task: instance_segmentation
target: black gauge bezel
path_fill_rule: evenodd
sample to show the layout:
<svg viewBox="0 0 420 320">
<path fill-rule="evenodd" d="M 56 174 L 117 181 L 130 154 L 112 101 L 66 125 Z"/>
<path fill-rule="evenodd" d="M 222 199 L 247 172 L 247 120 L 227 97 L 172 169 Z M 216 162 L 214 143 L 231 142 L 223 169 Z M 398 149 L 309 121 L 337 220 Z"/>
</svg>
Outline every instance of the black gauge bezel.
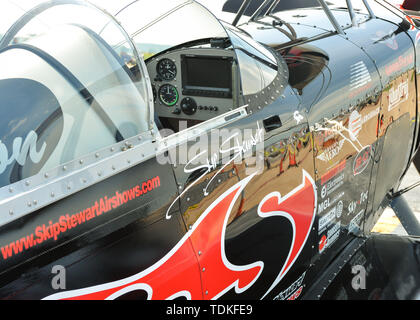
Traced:
<svg viewBox="0 0 420 320">
<path fill-rule="evenodd" d="M 158 95 L 160 102 L 166 106 L 170 107 L 174 106 L 178 103 L 179 99 L 180 98 L 178 89 L 174 86 L 170 84 L 164 84 L 159 88 Z M 169 102 L 164 100 L 162 97 L 162 90 L 163 90 L 168 87 L 169 87 L 176 93 L 176 97 L 173 101 Z"/>
<path fill-rule="evenodd" d="M 156 71 L 159 77 L 160 77 L 165 81 L 171 81 L 175 79 L 177 75 L 178 72 L 176 64 L 173 60 L 166 58 L 164 58 L 157 63 L 156 67 Z M 170 76 L 169 77 L 161 72 L 160 68 L 164 63 L 168 64 L 172 64 L 171 65 L 175 72 L 174 74 L 170 74 Z"/>
</svg>

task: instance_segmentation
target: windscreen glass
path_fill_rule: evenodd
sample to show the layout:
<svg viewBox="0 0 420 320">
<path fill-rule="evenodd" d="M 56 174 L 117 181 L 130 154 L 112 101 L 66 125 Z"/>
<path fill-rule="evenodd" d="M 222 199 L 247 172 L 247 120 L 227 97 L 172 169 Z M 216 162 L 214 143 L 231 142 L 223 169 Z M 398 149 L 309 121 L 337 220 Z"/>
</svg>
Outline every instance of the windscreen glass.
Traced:
<svg viewBox="0 0 420 320">
<path fill-rule="evenodd" d="M 0 141 L 0 187 L 10 184 L 75 160 L 149 130 L 150 126 L 151 100 L 152 93 L 143 61 L 139 57 L 139 53 L 123 29 L 111 17 L 95 7 L 88 4 L 67 4 L 53 5 L 53 2 L 46 2 L 26 12 L 23 18 L 18 18 L 4 34 L 0 44 Z M 7 5 L 0 4 L 0 15 L 11 7 Z"/>
<path fill-rule="evenodd" d="M 165 50 L 182 44 L 189 43 L 198 40 L 202 40 L 214 38 L 227 38 L 226 32 L 220 23 L 208 10 L 198 3 L 193 1 L 179 0 L 156 0 L 152 1 L 138 0 L 121 10 L 116 16 L 124 28 L 129 33 L 136 45 L 144 54 L 144 58 L 147 59 Z"/>
</svg>

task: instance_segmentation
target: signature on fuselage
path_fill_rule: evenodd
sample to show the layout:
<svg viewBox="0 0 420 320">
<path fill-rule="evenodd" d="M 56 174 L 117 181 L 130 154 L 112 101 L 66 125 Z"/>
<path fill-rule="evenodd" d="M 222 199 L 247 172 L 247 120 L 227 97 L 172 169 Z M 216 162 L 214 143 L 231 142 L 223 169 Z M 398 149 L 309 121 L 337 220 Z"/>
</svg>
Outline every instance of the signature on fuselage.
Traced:
<svg viewBox="0 0 420 320">
<path fill-rule="evenodd" d="M 184 173 L 192 173 L 203 170 L 203 173 L 180 194 L 170 206 L 167 212 L 167 219 L 171 218 L 168 214 L 173 205 L 200 180 L 208 174 L 217 169 L 220 164 L 223 164 L 221 168 L 217 171 L 209 181 L 203 191 L 204 197 L 209 195 L 208 189 L 211 184 L 226 167 L 236 161 L 242 164 L 243 158 L 252 157 L 252 149 L 257 146 L 254 170 L 260 171 L 264 168 L 263 157 L 261 162 L 258 153 L 264 154 L 264 130 L 260 128 L 259 124 L 257 122 L 257 129 L 256 133 L 241 141 L 238 133 L 234 133 L 222 142 L 218 151 L 208 156 L 208 150 L 204 150 L 187 162 L 184 168 Z M 207 155 L 204 161 L 199 159 L 203 159 Z"/>
</svg>

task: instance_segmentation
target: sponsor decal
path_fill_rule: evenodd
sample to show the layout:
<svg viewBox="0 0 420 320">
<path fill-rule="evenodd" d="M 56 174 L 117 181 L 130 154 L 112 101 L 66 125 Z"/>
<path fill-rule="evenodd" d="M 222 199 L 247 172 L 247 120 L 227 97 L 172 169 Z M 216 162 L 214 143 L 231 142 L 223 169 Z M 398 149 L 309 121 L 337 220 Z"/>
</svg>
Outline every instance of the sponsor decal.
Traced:
<svg viewBox="0 0 420 320">
<path fill-rule="evenodd" d="M 354 176 L 358 175 L 364 172 L 364 171 L 368 166 L 369 165 L 372 151 L 372 146 L 368 146 L 363 149 L 362 150 L 356 157 L 353 164 L 353 172 Z"/>
<path fill-rule="evenodd" d="M 325 235 L 323 235 L 320 240 L 319 243 L 319 252 L 321 253 L 325 250 L 327 242 L 327 236 Z"/>
<path fill-rule="evenodd" d="M 314 132 L 319 132 L 334 133 L 339 135 L 346 141 L 359 153 L 364 147 L 358 139 L 358 135 L 362 128 L 363 124 L 370 120 L 379 114 L 380 110 L 380 106 L 366 115 L 362 117 L 356 110 L 352 112 L 351 117 L 350 115 L 349 130 L 344 126 L 342 121 L 338 122 L 339 121 L 325 119 L 325 121 L 332 126 L 331 128 L 323 127 L 319 124 L 315 124 L 315 126 L 311 126 L 310 130 Z M 348 133 L 349 139 L 344 135 L 344 131 Z"/>
<path fill-rule="evenodd" d="M 96 218 L 108 213 L 117 208 L 127 203 L 145 195 L 160 187 L 161 184 L 159 175 L 158 176 L 123 192 L 117 192 L 111 197 L 106 196 L 98 200 L 91 206 L 77 213 L 61 215 L 56 221 L 49 221 L 49 223 L 40 225 L 35 228 L 34 232 L 16 241 L 10 243 L 0 248 L 3 260 L 6 260 L 38 246 L 47 241 L 57 241 L 69 231 L 87 223 Z"/>
<path fill-rule="evenodd" d="M 331 226 L 334 222 L 341 217 L 343 210 L 343 202 L 341 201 L 325 215 L 319 219 L 318 226 L 318 234 L 322 233 Z"/>
<path fill-rule="evenodd" d="M 361 221 L 362 221 L 365 210 L 363 209 L 350 221 L 349 226 L 348 234 L 353 233 L 353 234 L 357 234 L 360 231 L 361 227 Z"/>
<path fill-rule="evenodd" d="M 339 201 L 339 203 L 337 205 L 337 211 L 336 216 L 338 220 L 341 216 L 343 212 L 344 204 L 343 206 L 343 201 Z"/>
<path fill-rule="evenodd" d="M 233 265 L 226 256 L 225 249 L 225 234 L 230 214 L 237 200 L 245 188 L 256 175 L 256 172 L 227 190 L 210 205 L 175 247 L 160 260 L 142 272 L 121 280 L 87 288 L 59 293 L 47 297 L 44 299 L 91 299 L 96 300 L 115 299 L 134 290 L 144 290 L 147 294 L 149 299 L 162 300 L 183 297 L 194 300 L 219 298 L 232 289 L 239 294 L 249 289 L 259 279 L 265 264 L 260 261 L 243 266 Z M 315 216 L 316 206 L 316 189 L 315 184 L 309 174 L 304 171 L 302 184 L 283 197 L 277 192 L 267 195 L 260 203 L 258 209 L 258 215 L 263 218 L 276 216 L 288 219 L 292 225 L 294 231 L 293 240 L 286 260 L 273 284 L 264 296 L 270 292 L 288 272 L 300 254 L 305 245 L 311 230 Z M 200 273 L 197 267 L 197 261 L 199 265 L 206 266 L 206 273 Z M 197 256 L 193 255 L 191 251 L 198 252 Z"/>
<path fill-rule="evenodd" d="M 343 173 L 341 173 L 329 181 L 324 185 L 322 186 L 321 193 L 321 198 L 324 199 L 328 196 L 333 193 L 343 185 L 344 183 L 345 174 Z"/>
<path fill-rule="evenodd" d="M 325 210 L 332 206 L 336 203 L 344 196 L 345 192 L 341 192 L 337 195 L 331 200 L 328 198 L 324 201 L 318 204 L 318 214 L 320 214 Z"/>
<path fill-rule="evenodd" d="M 392 30 L 388 33 L 386 33 L 382 31 L 378 31 L 376 34 L 377 37 L 376 37 L 371 40 L 375 41 L 375 43 L 382 43 L 384 44 L 391 49 L 395 51 L 399 49 L 399 47 L 398 43 L 396 39 L 396 36 L 393 30 Z"/>
<path fill-rule="evenodd" d="M 336 217 L 336 207 L 332 208 L 327 214 L 320 218 L 318 224 L 318 230 L 319 234 L 323 232 L 326 229 L 335 221 Z"/>
<path fill-rule="evenodd" d="M 16 241 L 10 243 L 0 248 L 3 260 L 6 260 L 38 246 L 48 240 L 57 241 L 69 231 L 78 227 L 119 207 L 127 203 L 145 195 L 150 192 L 160 187 L 160 178 L 158 176 L 123 192 L 116 192 L 113 196 L 100 198 L 90 207 L 73 214 L 65 214 L 60 216 L 56 222 L 51 221 L 47 224 L 43 224 L 35 228 L 34 232 Z"/>
<path fill-rule="evenodd" d="M 323 185 L 339 174 L 343 172 L 346 166 L 346 160 L 343 160 L 343 161 L 331 170 L 324 174 L 321 178 L 321 184 Z M 325 190 L 325 194 L 326 196 L 326 191 Z M 324 199 L 325 197 L 325 196 L 323 197 Z"/>
<path fill-rule="evenodd" d="M 396 107 L 402 103 L 407 101 L 409 96 L 409 85 L 408 80 L 406 80 L 398 85 L 396 88 L 392 87 L 389 92 L 389 102 L 388 111 L 391 111 Z"/>
<path fill-rule="evenodd" d="M 369 112 L 367 115 L 363 116 L 356 110 L 354 110 L 351 114 L 349 118 L 349 127 L 348 127 L 350 139 L 353 141 L 357 141 L 359 135 L 361 130 L 362 130 L 364 124 L 368 122 L 370 120 L 378 116 L 380 112 L 380 107 L 377 108 Z"/>
<path fill-rule="evenodd" d="M 296 300 L 301 294 L 303 290 L 303 286 L 302 286 L 305 276 L 306 276 L 306 272 L 304 272 L 296 281 L 285 290 L 279 293 L 273 300 Z"/>
<path fill-rule="evenodd" d="M 385 71 L 388 76 L 391 76 L 396 73 L 400 72 L 404 69 L 414 64 L 414 53 L 410 53 L 410 54 L 404 57 L 405 56 L 399 56 L 398 60 L 389 65 L 385 67 Z"/>
<path fill-rule="evenodd" d="M 319 242 L 319 253 L 323 253 L 326 249 L 330 247 L 339 239 L 341 228 L 341 223 L 340 221 L 336 223 L 327 231 L 327 234 L 324 234 L 321 238 Z"/>
<path fill-rule="evenodd" d="M 341 140 L 337 142 L 336 142 L 332 145 L 326 148 L 321 154 L 317 156 L 317 160 L 318 159 L 325 162 L 329 162 L 333 160 L 336 156 L 338 156 L 343 147 L 345 140 Z"/>
<path fill-rule="evenodd" d="M 367 201 L 369 192 L 367 190 L 366 192 L 362 192 L 360 196 L 360 199 L 356 201 L 351 201 L 349 205 L 348 206 L 348 215 L 354 214 L 358 206 L 362 205 Z"/>
<path fill-rule="evenodd" d="M 30 131 L 24 141 L 21 137 L 16 137 L 13 142 L 13 150 L 11 155 L 9 159 L 9 152 L 5 144 L 0 140 L 0 175 L 4 172 L 9 165 L 13 164 L 15 160 L 19 165 L 24 166 L 28 158 L 35 164 L 39 163 L 44 155 L 47 146 L 45 141 L 39 151 L 37 151 L 37 146 L 38 136 L 35 131 Z"/>
</svg>

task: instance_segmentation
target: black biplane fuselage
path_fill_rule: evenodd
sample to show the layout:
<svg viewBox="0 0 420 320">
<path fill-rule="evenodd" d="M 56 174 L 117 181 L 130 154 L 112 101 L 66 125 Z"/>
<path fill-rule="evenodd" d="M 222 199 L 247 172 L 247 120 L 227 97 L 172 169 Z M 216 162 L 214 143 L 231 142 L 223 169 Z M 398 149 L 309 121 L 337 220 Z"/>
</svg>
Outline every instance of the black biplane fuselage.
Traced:
<svg viewBox="0 0 420 320">
<path fill-rule="evenodd" d="M 305 7 L 271 12 L 241 19 L 235 26 L 219 21 L 196 1 L 183 1 L 135 1 L 119 11 L 109 11 L 119 20 L 88 3 L 69 1 L 50 1 L 20 16 L 0 40 L 0 172 L 0 297 L 7 299 L 327 299 L 411 299 L 419 297 L 419 243 L 417 238 L 371 234 L 372 229 L 383 211 L 389 205 L 419 147 L 418 81 L 420 73 L 419 30 L 403 16 L 371 0 L 364 11 L 329 6 L 323 0 Z M 35 30 L 35 20 L 45 21 L 63 11 L 72 22 L 26 38 L 23 30 Z M 92 10 L 105 21 L 98 30 L 73 18 L 66 6 Z M 367 284 L 353 282 L 360 270 L 364 270 Z"/>
</svg>

